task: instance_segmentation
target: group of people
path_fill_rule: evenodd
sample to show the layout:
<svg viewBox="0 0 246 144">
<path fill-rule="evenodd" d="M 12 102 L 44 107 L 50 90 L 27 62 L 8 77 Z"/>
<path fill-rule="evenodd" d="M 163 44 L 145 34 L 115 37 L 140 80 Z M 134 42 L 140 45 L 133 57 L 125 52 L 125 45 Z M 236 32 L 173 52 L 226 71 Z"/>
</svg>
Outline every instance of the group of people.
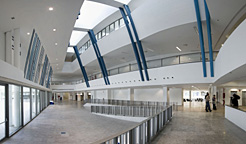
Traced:
<svg viewBox="0 0 246 144">
<path fill-rule="evenodd" d="M 208 92 L 205 96 L 206 103 L 206 107 L 205 108 L 206 112 L 210 111 L 211 112 L 212 111 L 210 107 L 210 97 Z M 216 99 L 214 94 L 212 100 L 213 106 L 213 110 L 217 110 L 216 105 Z"/>
</svg>

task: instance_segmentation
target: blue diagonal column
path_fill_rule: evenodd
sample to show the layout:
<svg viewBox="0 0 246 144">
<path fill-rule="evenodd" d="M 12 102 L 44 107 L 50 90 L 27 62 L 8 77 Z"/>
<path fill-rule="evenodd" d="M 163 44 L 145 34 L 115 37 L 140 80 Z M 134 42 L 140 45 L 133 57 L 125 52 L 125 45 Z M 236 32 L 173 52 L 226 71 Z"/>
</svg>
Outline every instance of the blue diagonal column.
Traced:
<svg viewBox="0 0 246 144">
<path fill-rule="evenodd" d="M 30 42 L 28 51 L 25 64 L 24 73 L 24 77 L 26 78 L 27 65 L 29 61 L 29 58 L 31 50 L 32 46 L 31 48 L 33 41 L 33 40 L 35 33 L 35 29 L 33 29 L 33 30 Z"/>
<path fill-rule="evenodd" d="M 136 39 L 139 50 L 140 55 L 142 60 L 144 70 L 147 82 L 148 80 L 149 82 L 149 78 L 147 65 L 143 49 L 141 41 L 140 42 L 139 37 L 134 23 L 133 18 L 132 18 L 130 9 L 128 5 L 124 5 L 124 7 L 127 13 L 129 19 L 131 23 L 132 28 Z"/>
<path fill-rule="evenodd" d="M 104 79 L 106 85 L 110 85 L 110 83 L 108 77 L 106 66 L 104 62 L 103 58 L 100 53 L 99 47 L 98 47 L 96 38 L 94 33 L 93 30 L 89 30 L 88 33 L 90 38 L 95 52 L 98 60 L 99 65 L 103 75 Z"/>
<path fill-rule="evenodd" d="M 140 75 L 142 81 L 144 81 L 143 73 L 142 71 L 142 67 L 139 55 L 136 44 L 135 43 L 130 29 L 128 20 L 127 19 L 125 12 L 123 8 L 119 8 L 121 13 L 124 20 L 124 22 L 125 24 L 130 38 L 134 52 L 138 66 Z"/>
<path fill-rule="evenodd" d="M 199 6 L 198 0 L 194 0 L 195 9 L 196 13 L 197 20 L 198 30 L 199 34 L 200 44 L 202 59 L 203 71 L 204 77 L 207 77 L 206 64 L 205 54 L 204 47 L 203 33 L 201 21 Z"/>
<path fill-rule="evenodd" d="M 75 46 L 73 47 L 78 61 L 83 75 L 86 83 L 87 88 L 88 87 L 90 87 L 89 83 L 88 80 L 89 82 L 87 74 L 84 67 L 80 58 L 79 52 L 77 48 L 77 46 Z"/>
<path fill-rule="evenodd" d="M 214 73 L 213 58 L 213 51 L 212 44 L 211 29 L 211 23 L 210 19 L 211 19 L 209 10 L 207 5 L 206 0 L 204 0 L 205 11 L 206 17 L 207 32 L 208 38 L 209 53 L 210 61 L 210 69 L 211 77 L 214 77 Z"/>
</svg>

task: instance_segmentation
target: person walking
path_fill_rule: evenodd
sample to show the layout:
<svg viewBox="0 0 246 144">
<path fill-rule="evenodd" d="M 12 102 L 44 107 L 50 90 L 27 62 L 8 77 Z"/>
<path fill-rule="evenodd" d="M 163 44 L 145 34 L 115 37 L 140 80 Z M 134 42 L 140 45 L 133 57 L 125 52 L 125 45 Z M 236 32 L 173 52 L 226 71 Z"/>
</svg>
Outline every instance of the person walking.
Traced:
<svg viewBox="0 0 246 144">
<path fill-rule="evenodd" d="M 210 111 L 211 112 L 212 111 L 210 107 L 210 103 L 208 102 L 210 102 L 210 98 L 209 93 L 207 93 L 206 98 L 206 112 Z"/>
<path fill-rule="evenodd" d="M 212 99 L 213 105 L 213 110 L 217 110 L 216 105 L 216 99 L 214 94 Z"/>
</svg>

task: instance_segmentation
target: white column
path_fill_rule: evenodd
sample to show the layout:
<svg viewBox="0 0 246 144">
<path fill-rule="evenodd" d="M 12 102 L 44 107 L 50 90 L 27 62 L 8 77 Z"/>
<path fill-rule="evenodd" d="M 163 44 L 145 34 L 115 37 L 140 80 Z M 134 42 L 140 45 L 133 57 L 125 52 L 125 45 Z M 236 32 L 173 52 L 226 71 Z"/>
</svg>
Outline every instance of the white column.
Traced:
<svg viewBox="0 0 246 144">
<path fill-rule="evenodd" d="M 182 105 L 183 103 L 183 89 L 181 88 L 169 88 L 169 92 L 170 102 L 176 102 L 179 104 L 177 105 Z"/>
<path fill-rule="evenodd" d="M 18 68 L 19 70 L 20 68 L 20 42 L 21 44 L 20 39 L 20 29 L 18 28 L 19 29 L 15 29 L 14 32 L 14 66 Z"/>
<path fill-rule="evenodd" d="M 88 99 L 88 93 L 86 92 L 84 92 L 84 100 Z"/>
<path fill-rule="evenodd" d="M 163 96 L 164 102 L 169 102 L 168 95 L 168 87 L 163 87 Z"/>
<path fill-rule="evenodd" d="M 14 42 L 13 29 L 12 31 L 6 32 L 5 39 L 6 37 L 6 42 L 5 46 L 6 50 L 6 62 L 12 65 L 14 65 Z"/>
<path fill-rule="evenodd" d="M 81 94 L 78 93 L 77 96 L 77 101 L 81 101 Z"/>
<path fill-rule="evenodd" d="M 130 101 L 134 101 L 134 88 L 131 88 L 129 89 L 130 93 Z"/>
</svg>

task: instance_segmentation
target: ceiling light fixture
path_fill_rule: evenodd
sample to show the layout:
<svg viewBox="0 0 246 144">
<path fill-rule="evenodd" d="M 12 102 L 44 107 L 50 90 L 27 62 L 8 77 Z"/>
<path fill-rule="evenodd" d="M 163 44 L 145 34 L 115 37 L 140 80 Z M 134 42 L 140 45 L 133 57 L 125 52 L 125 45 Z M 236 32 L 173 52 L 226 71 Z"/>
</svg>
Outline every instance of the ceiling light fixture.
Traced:
<svg viewBox="0 0 246 144">
<path fill-rule="evenodd" d="M 53 29 L 54 33 L 56 30 L 57 29 Z"/>
<path fill-rule="evenodd" d="M 58 60 L 58 58 L 55 59 Z"/>
<path fill-rule="evenodd" d="M 55 9 L 53 7 L 49 7 L 49 11 L 53 11 Z"/>
<path fill-rule="evenodd" d="M 29 31 L 27 34 L 28 35 L 30 35 Z"/>
<path fill-rule="evenodd" d="M 177 49 L 180 51 L 182 51 L 177 45 L 176 48 Z"/>
<path fill-rule="evenodd" d="M 59 43 L 55 43 L 56 47 L 58 44 Z"/>
</svg>

